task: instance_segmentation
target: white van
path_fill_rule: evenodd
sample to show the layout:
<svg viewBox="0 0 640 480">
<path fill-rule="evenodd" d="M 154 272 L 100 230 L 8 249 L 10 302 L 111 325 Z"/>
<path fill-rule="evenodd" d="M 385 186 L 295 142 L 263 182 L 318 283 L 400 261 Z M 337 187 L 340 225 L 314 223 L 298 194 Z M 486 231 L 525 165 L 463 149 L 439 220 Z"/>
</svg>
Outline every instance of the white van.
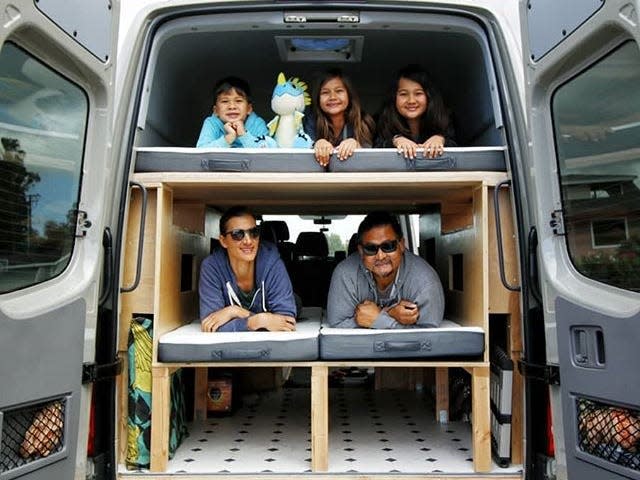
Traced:
<svg viewBox="0 0 640 480">
<path fill-rule="evenodd" d="M 120 4 L 112 1 L 0 0 L 0 437 L 0 479 L 212 478 L 223 474 L 233 478 L 623 479 L 640 477 L 640 384 L 637 373 L 640 312 L 640 61 L 637 2 L 619 0 L 541 1 L 452 0 L 448 1 L 157 1 L 138 9 L 117 52 Z M 254 111 L 267 120 L 273 117 L 270 98 L 280 72 L 312 83 L 318 72 L 337 66 L 353 80 L 366 112 L 378 112 L 394 71 L 413 62 L 428 68 L 453 115 L 456 144 L 438 158 L 405 160 L 395 149 L 358 149 L 350 159 L 319 166 L 311 149 L 194 149 L 204 118 L 211 114 L 214 82 L 227 75 L 241 76 L 251 83 Z M 398 215 L 408 247 L 434 265 L 444 285 L 447 324 L 441 328 L 392 331 L 331 329 L 326 323 L 327 291 L 332 270 L 355 246 L 348 243 L 364 215 L 380 208 Z M 237 203 L 249 206 L 261 219 L 263 239 L 277 243 L 301 302 L 296 335 L 199 333 L 198 292 L 199 263 L 215 246 L 220 215 Z"/>
</svg>

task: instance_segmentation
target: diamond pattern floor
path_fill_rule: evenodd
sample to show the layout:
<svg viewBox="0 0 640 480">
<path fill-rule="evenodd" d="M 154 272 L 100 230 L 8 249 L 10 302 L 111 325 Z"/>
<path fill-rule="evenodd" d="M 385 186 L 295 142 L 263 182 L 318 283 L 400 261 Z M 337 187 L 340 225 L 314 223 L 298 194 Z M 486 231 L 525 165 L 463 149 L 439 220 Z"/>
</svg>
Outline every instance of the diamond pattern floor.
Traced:
<svg viewBox="0 0 640 480">
<path fill-rule="evenodd" d="M 411 473 L 472 473 L 471 428 L 469 423 L 457 422 L 441 425 L 435 422 L 431 400 L 419 393 L 402 391 L 371 391 L 368 387 L 330 388 L 330 433 L 329 472 L 386 473 L 390 472 Z M 302 473 L 311 471 L 310 392 L 308 388 L 286 388 L 278 391 L 246 397 L 242 406 L 232 416 L 211 418 L 205 422 L 189 425 L 190 434 L 170 461 L 168 473 Z M 501 469 L 496 466 L 494 470 L 506 473 L 520 470 L 519 468 Z"/>
</svg>

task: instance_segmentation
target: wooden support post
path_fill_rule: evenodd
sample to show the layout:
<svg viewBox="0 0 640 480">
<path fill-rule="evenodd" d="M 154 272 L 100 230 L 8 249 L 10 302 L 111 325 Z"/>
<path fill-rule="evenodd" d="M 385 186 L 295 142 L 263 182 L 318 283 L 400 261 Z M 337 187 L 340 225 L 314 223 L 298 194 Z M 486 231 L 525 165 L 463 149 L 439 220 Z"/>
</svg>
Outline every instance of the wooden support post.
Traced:
<svg viewBox="0 0 640 480">
<path fill-rule="evenodd" d="M 435 411 L 436 417 L 436 421 L 440 423 L 448 423 L 449 419 L 449 384 L 448 367 L 436 367 L 435 370 L 436 398 L 436 406 Z"/>
<path fill-rule="evenodd" d="M 313 365 L 311 375 L 311 414 L 312 472 L 326 472 L 328 469 L 328 421 L 329 417 L 328 392 L 328 367 L 325 365 Z"/>
<path fill-rule="evenodd" d="M 152 400 L 151 423 L 151 435 L 150 468 L 150 472 L 165 472 L 167 468 L 168 458 L 169 433 L 170 415 L 170 370 L 166 367 L 152 367 Z"/>
<path fill-rule="evenodd" d="M 489 367 L 474 367 L 472 371 L 472 425 L 473 429 L 472 438 L 474 472 L 483 473 L 491 471 L 491 449 L 490 412 L 490 382 Z"/>
<path fill-rule="evenodd" d="M 199 421 L 205 420 L 207 417 L 207 407 L 208 385 L 208 367 L 195 367 L 194 384 L 194 420 Z"/>
</svg>

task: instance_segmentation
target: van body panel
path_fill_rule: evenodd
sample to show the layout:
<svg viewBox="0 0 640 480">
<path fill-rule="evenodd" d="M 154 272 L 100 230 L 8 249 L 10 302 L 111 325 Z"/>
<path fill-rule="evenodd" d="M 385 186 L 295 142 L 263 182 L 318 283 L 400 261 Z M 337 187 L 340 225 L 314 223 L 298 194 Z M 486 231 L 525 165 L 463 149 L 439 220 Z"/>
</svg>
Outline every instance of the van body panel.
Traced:
<svg viewBox="0 0 640 480">
<path fill-rule="evenodd" d="M 99 298 L 102 294 L 103 233 L 115 183 L 109 173 L 111 166 L 111 121 L 119 7 L 119 2 L 103 3 L 96 12 L 97 2 L 83 3 L 70 24 L 71 14 L 59 16 L 55 9 L 66 7 L 60 2 L 2 1 L 3 27 L 0 31 L 3 86 L 1 135 L 4 143 L 1 153 L 3 192 L 17 214 L 3 210 L 3 221 L 10 225 L 14 217 L 16 229 L 4 230 L 2 253 L 3 267 L 0 300 L 0 416 L 3 422 L 0 478 L 55 479 L 84 478 L 87 467 L 87 446 L 92 385 L 82 385 L 83 363 L 94 362 Z M 103 17 L 99 45 L 94 49 L 75 41 L 73 31 L 63 31 L 62 23 L 80 34 L 81 40 L 93 36 L 94 22 Z M 36 440 L 43 419 L 53 423 L 53 448 Z M 20 177 L 29 179 L 21 184 Z"/>
<path fill-rule="evenodd" d="M 635 418 L 639 407 L 635 375 L 628 368 L 637 362 L 637 353 L 622 346 L 640 333 L 640 327 L 637 321 L 640 304 L 637 281 L 627 274 L 624 282 L 613 277 L 613 269 L 624 265 L 627 245 L 633 247 L 639 210 L 637 201 L 627 202 L 637 191 L 638 160 L 627 153 L 636 148 L 638 135 L 630 136 L 635 124 L 624 111 L 637 105 L 637 83 L 626 85 L 626 79 L 635 78 L 640 70 L 637 52 L 639 33 L 633 7 L 627 2 L 567 2 L 562 8 L 571 6 L 576 17 L 563 20 L 567 26 L 560 36 L 540 26 L 534 10 L 546 2 L 521 2 L 523 53 L 527 86 L 526 99 L 529 126 L 526 158 L 527 188 L 531 191 L 529 207 L 539 238 L 538 256 L 545 325 L 547 363 L 560 366 L 560 387 L 550 387 L 558 476 L 574 479 L 637 478 L 637 467 L 629 469 L 623 458 L 628 452 L 628 445 L 602 437 L 597 425 L 590 424 L 591 413 Z M 618 449 L 623 457 L 605 454 L 608 448 Z M 594 435 L 599 439 L 590 447 L 587 441 Z M 547 2 L 546 7 L 556 9 L 558 5 Z M 600 270 L 594 271 L 589 265 L 598 265 Z"/>
</svg>

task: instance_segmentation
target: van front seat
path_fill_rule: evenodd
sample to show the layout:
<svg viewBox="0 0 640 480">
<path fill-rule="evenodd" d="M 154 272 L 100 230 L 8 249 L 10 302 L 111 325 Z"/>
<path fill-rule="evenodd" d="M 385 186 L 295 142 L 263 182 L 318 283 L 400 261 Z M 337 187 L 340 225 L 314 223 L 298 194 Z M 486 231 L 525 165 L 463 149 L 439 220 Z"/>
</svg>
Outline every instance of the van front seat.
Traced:
<svg viewBox="0 0 640 480">
<path fill-rule="evenodd" d="M 293 274 L 294 290 L 299 293 L 305 306 L 317 306 L 326 307 L 327 296 L 332 272 L 334 267 L 333 263 L 328 257 L 329 250 L 326 236 L 321 232 L 301 232 L 296 240 L 295 249 Z"/>
</svg>

